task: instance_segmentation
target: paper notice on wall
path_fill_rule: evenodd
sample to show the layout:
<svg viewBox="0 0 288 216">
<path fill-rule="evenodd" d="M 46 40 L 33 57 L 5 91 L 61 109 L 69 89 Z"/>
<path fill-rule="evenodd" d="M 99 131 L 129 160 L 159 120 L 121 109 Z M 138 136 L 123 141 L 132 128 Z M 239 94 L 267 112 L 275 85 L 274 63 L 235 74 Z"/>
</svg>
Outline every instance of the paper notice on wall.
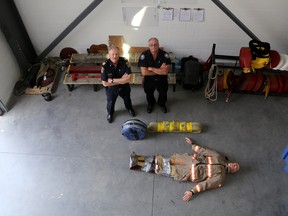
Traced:
<svg viewBox="0 0 288 216">
<path fill-rule="evenodd" d="M 204 10 L 205 12 L 204 8 L 194 8 L 193 11 L 193 21 L 198 22 L 203 22 L 204 20 Z"/>
<path fill-rule="evenodd" d="M 162 9 L 162 20 L 173 20 L 174 14 L 174 8 L 169 8 L 165 7 L 163 8 Z"/>
<path fill-rule="evenodd" d="M 191 21 L 191 8 L 180 8 L 179 20 L 182 21 Z"/>
</svg>

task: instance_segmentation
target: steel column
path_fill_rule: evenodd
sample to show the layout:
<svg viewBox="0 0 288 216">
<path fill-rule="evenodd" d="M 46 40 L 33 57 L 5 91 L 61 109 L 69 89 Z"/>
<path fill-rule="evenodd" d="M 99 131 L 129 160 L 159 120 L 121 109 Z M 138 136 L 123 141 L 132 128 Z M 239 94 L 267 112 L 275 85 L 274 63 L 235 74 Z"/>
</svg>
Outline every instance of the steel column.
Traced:
<svg viewBox="0 0 288 216">
<path fill-rule="evenodd" d="M 2 101 L 0 99 L 0 116 L 3 115 L 4 112 L 8 112 L 8 108 L 4 105 Z"/>
<path fill-rule="evenodd" d="M 13 53 L 16 59 L 21 70 L 23 76 L 26 76 L 27 70 L 31 65 L 33 61 L 37 56 L 36 52 L 30 39 L 22 20 L 15 4 L 13 0 L 0 0 L 0 27 Z"/>
<path fill-rule="evenodd" d="M 260 41 L 258 37 L 251 32 L 235 15 L 226 7 L 218 0 L 212 0 L 212 2 L 214 2 L 221 10 L 237 24 L 251 39 L 259 40 Z"/>
</svg>

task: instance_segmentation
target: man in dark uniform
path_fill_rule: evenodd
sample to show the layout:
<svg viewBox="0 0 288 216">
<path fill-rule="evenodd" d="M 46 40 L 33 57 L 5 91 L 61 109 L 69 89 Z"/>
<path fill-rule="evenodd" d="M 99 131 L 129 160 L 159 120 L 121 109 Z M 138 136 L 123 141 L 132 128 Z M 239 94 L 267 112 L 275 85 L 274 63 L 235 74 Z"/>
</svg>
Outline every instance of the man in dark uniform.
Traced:
<svg viewBox="0 0 288 216">
<path fill-rule="evenodd" d="M 166 103 L 167 99 L 168 84 L 167 75 L 170 67 L 171 61 L 168 53 L 159 48 L 159 42 L 157 38 L 149 38 L 148 43 L 149 49 L 145 51 L 140 55 L 138 63 L 138 67 L 140 67 L 141 72 L 144 77 L 144 91 L 146 94 L 146 98 L 148 103 L 147 112 L 151 113 L 156 102 L 154 95 L 154 91 L 157 89 L 159 95 L 157 103 L 160 106 L 163 113 L 166 113 L 167 111 Z"/>
<path fill-rule="evenodd" d="M 131 90 L 129 82 L 130 82 L 131 66 L 127 59 L 119 56 L 119 48 L 115 46 L 111 46 L 109 49 L 109 59 L 104 62 L 102 66 L 101 73 L 101 78 L 103 86 L 106 87 L 107 105 L 107 113 L 108 111 L 107 119 L 110 124 L 113 120 L 114 110 L 115 105 L 118 95 L 123 99 L 126 108 L 131 116 L 135 117 L 135 112 L 133 108 L 130 96 Z"/>
</svg>

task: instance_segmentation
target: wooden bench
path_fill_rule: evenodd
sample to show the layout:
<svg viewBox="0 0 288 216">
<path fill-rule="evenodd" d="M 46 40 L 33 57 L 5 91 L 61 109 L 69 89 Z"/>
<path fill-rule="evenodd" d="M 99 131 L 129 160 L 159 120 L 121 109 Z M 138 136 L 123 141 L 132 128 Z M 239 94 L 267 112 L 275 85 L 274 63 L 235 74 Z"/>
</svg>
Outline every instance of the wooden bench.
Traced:
<svg viewBox="0 0 288 216">
<path fill-rule="evenodd" d="M 67 85 L 69 91 L 73 90 L 75 85 L 84 84 L 93 85 L 94 92 L 98 90 L 98 85 L 102 85 L 101 76 L 101 66 L 104 61 L 107 60 L 107 54 L 103 53 L 92 53 L 88 54 L 72 54 L 69 65 L 67 68 L 64 78 L 63 84 Z M 134 53 L 131 63 L 131 70 L 132 72 L 131 77 L 130 84 L 142 84 L 142 79 L 143 77 L 140 71 L 140 68 L 136 66 L 136 62 L 141 54 Z M 172 66 L 168 75 L 168 84 L 173 85 L 173 91 L 177 90 L 176 89 L 176 73 L 173 72 Z"/>
</svg>

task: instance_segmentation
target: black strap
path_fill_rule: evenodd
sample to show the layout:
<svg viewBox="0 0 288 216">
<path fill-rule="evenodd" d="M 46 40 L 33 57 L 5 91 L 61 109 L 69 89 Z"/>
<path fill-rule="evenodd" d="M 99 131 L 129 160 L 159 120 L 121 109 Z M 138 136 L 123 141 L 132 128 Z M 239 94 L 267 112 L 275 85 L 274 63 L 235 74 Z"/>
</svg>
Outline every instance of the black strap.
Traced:
<svg viewBox="0 0 288 216">
<path fill-rule="evenodd" d="M 270 44 L 267 42 L 262 42 L 258 40 L 252 40 L 249 42 L 249 46 L 251 50 L 252 56 L 252 57 L 255 61 L 256 57 L 262 58 L 266 58 L 269 57 L 270 48 Z"/>
</svg>

